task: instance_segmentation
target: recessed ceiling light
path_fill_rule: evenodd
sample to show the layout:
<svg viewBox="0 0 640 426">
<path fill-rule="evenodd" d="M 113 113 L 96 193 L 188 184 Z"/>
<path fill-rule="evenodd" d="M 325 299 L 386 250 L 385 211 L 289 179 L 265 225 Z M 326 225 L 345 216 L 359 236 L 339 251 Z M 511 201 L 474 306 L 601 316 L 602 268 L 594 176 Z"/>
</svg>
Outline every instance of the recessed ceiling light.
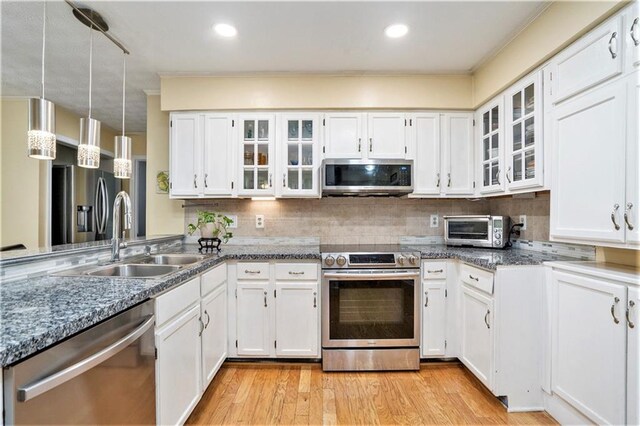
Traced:
<svg viewBox="0 0 640 426">
<path fill-rule="evenodd" d="M 385 28 L 385 34 L 390 38 L 397 38 L 405 36 L 408 33 L 409 29 L 406 25 L 402 24 L 394 24 Z"/>
<path fill-rule="evenodd" d="M 237 31 L 236 28 L 231 25 L 222 23 L 220 24 L 216 24 L 214 27 L 214 31 L 220 36 L 229 38 L 237 35 Z"/>
</svg>

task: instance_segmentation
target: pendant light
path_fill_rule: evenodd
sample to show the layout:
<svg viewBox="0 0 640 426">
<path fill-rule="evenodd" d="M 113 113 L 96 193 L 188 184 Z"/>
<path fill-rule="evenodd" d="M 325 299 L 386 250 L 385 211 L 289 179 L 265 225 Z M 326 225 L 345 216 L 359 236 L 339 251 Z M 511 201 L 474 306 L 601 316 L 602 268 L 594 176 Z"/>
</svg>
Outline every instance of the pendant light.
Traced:
<svg viewBox="0 0 640 426">
<path fill-rule="evenodd" d="M 115 148 L 114 171 L 115 178 L 126 179 L 130 179 L 132 171 L 131 148 L 131 138 L 126 136 L 125 135 L 125 107 L 126 91 L 125 87 L 126 81 L 126 54 L 123 52 L 123 78 L 122 97 L 123 101 L 122 108 L 122 136 L 115 136 Z"/>
<path fill-rule="evenodd" d="M 44 1 L 43 12 L 42 51 L 42 73 L 41 86 L 42 94 L 40 98 L 31 98 L 29 101 L 29 119 L 28 142 L 28 156 L 32 158 L 44 160 L 53 160 L 56 156 L 55 113 L 55 105 L 44 98 L 45 56 L 46 34 L 46 1 Z"/>
<path fill-rule="evenodd" d="M 89 112 L 88 117 L 84 117 L 80 119 L 80 139 L 78 149 L 77 162 L 80 167 L 95 169 L 99 167 L 100 159 L 100 129 L 101 125 L 100 121 L 91 118 L 92 106 L 92 69 L 93 47 L 93 25 L 90 25 L 90 53 L 89 76 Z"/>
</svg>

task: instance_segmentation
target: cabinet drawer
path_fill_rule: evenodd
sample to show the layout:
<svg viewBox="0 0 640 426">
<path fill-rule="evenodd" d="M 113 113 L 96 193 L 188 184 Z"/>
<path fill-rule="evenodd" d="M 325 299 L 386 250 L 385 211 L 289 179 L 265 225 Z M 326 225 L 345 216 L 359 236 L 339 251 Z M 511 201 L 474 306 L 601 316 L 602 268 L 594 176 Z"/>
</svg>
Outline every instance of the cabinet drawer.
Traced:
<svg viewBox="0 0 640 426">
<path fill-rule="evenodd" d="M 237 279 L 250 279 L 269 280 L 269 263 L 254 263 L 244 262 L 237 264 Z"/>
<path fill-rule="evenodd" d="M 284 263 L 282 264 L 276 264 L 276 280 L 318 280 L 318 265 L 314 263 Z"/>
<path fill-rule="evenodd" d="M 206 272 L 202 275 L 201 282 L 201 295 L 205 296 L 220 285 L 226 282 L 227 278 L 227 267 L 225 263 L 223 263 Z"/>
<path fill-rule="evenodd" d="M 446 278 L 446 262 L 436 261 L 438 262 L 423 262 L 423 278 L 428 280 L 429 279 L 437 279 Z"/>
<path fill-rule="evenodd" d="M 489 294 L 493 294 L 493 273 L 467 265 L 461 265 L 460 272 L 460 277 L 462 281 L 470 286 Z"/>
<path fill-rule="evenodd" d="M 156 328 L 160 327 L 166 322 L 199 301 L 200 297 L 200 278 L 197 277 L 156 298 Z"/>
</svg>

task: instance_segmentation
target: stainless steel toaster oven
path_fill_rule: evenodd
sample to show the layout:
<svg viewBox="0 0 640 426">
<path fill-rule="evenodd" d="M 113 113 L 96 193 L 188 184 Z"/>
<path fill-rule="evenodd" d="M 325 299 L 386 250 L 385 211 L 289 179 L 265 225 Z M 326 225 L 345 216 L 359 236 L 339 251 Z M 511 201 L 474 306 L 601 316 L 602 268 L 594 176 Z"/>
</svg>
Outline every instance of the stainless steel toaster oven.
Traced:
<svg viewBox="0 0 640 426">
<path fill-rule="evenodd" d="M 509 239 L 510 223 L 510 218 L 506 216 L 474 215 L 462 215 L 460 216 L 444 216 L 445 244 L 455 246 L 467 246 L 491 248 L 503 248 L 507 243 Z"/>
</svg>

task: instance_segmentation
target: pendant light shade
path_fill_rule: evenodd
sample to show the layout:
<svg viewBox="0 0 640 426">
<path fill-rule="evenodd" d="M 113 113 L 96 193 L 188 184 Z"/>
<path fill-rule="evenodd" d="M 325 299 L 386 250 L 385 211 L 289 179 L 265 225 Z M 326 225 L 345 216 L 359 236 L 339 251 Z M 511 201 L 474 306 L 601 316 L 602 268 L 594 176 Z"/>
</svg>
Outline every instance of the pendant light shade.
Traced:
<svg viewBox="0 0 640 426">
<path fill-rule="evenodd" d="M 86 168 L 98 168 L 100 161 L 100 129 L 101 125 L 100 121 L 94 119 L 89 117 L 84 117 L 80 119 L 80 142 L 78 148 L 78 154 L 77 158 L 78 166 Z"/>
<path fill-rule="evenodd" d="M 44 98 L 44 92 L 46 31 L 46 0 L 43 6 L 42 50 L 42 75 L 41 84 L 42 94 L 41 98 L 33 98 L 29 100 L 29 119 L 28 142 L 28 156 L 32 158 L 44 160 L 53 160 L 56 156 L 55 113 L 55 105 Z"/>
<path fill-rule="evenodd" d="M 126 136 L 116 136 L 115 141 L 114 174 L 116 178 L 125 179 L 130 179 L 132 172 L 131 149 L 131 138 Z"/>
</svg>

